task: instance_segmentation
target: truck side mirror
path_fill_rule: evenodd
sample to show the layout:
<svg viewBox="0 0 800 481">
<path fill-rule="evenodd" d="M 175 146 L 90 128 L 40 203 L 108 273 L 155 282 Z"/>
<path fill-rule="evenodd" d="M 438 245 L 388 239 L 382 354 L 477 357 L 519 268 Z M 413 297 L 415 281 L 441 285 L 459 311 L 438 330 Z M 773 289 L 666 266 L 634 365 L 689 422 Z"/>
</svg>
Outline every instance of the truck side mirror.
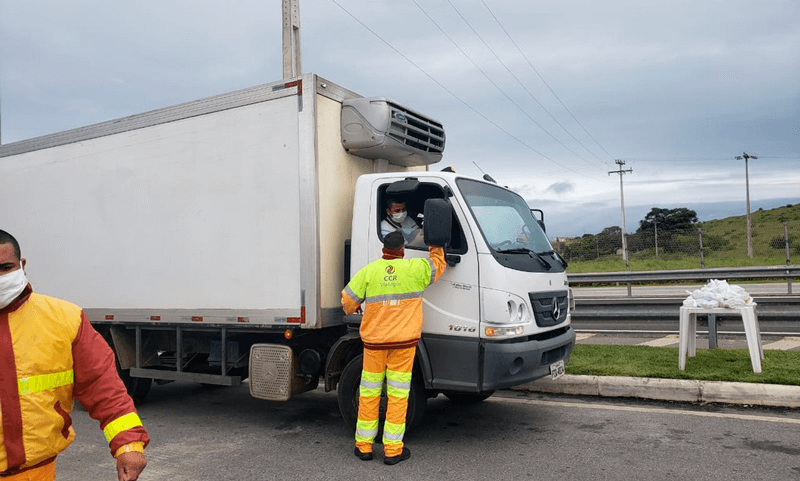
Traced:
<svg viewBox="0 0 800 481">
<path fill-rule="evenodd" d="M 546 233 L 546 229 L 544 221 L 544 214 L 542 210 L 540 209 L 530 209 L 531 212 L 535 219 L 536 219 L 542 230 L 542 231 Z M 538 219 L 535 213 L 539 213 Z"/>
<path fill-rule="evenodd" d="M 424 209 L 424 223 L 423 227 L 424 241 L 426 245 L 444 246 L 449 244 L 451 239 L 452 225 L 452 207 L 446 199 L 433 198 L 425 200 Z"/>
</svg>

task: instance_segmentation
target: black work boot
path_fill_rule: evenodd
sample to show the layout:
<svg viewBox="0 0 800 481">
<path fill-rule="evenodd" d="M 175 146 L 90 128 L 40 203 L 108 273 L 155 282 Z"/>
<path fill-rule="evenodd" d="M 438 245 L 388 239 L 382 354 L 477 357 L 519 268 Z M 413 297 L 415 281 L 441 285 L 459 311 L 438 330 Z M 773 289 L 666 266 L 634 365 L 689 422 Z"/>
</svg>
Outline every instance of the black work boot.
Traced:
<svg viewBox="0 0 800 481">
<path fill-rule="evenodd" d="M 373 459 L 373 455 L 370 451 L 370 453 L 363 453 L 356 447 L 355 449 L 354 447 L 354 452 L 355 456 L 356 456 L 363 461 L 368 461 Z"/>
<path fill-rule="evenodd" d="M 409 449 L 403 446 L 401 455 L 389 457 L 384 457 L 384 463 L 388 465 L 393 465 L 397 464 L 402 461 L 409 459 L 411 457 L 411 453 Z"/>
</svg>

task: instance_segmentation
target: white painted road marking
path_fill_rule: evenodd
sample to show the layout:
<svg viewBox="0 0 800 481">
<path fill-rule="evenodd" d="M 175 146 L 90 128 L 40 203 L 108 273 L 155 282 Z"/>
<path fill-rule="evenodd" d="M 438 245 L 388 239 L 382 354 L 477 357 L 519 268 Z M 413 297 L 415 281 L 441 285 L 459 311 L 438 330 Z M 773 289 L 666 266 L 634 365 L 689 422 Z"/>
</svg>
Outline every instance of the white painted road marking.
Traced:
<svg viewBox="0 0 800 481">
<path fill-rule="evenodd" d="M 668 335 L 668 336 L 638 344 L 639 345 L 643 345 L 655 347 L 664 347 L 672 345 L 677 345 L 679 342 L 679 335 Z"/>
<path fill-rule="evenodd" d="M 789 350 L 800 347 L 800 337 L 785 337 L 778 341 L 769 344 L 763 345 L 763 349 Z"/>
<path fill-rule="evenodd" d="M 681 415 L 714 418 L 721 418 L 745 420 L 759 422 L 765 422 L 800 425 L 800 419 L 793 418 L 725 413 L 683 410 L 679 409 L 672 409 L 632 406 L 611 405 L 607 404 L 577 403 L 561 401 L 547 401 L 543 400 L 514 398 L 498 396 L 495 396 L 483 402 L 512 402 L 522 404 L 529 404 L 554 407 L 566 407 L 578 409 L 607 410 L 660 414 Z"/>
</svg>

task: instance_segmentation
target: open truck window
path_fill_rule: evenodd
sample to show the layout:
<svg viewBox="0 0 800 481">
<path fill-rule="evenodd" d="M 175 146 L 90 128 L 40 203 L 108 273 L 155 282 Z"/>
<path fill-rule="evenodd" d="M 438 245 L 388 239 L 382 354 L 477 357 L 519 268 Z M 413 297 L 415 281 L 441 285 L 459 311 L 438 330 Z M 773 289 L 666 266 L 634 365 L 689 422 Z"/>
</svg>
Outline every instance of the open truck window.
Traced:
<svg viewBox="0 0 800 481">
<path fill-rule="evenodd" d="M 443 199 L 447 197 L 441 186 L 435 183 L 421 182 L 413 193 L 406 193 L 402 195 L 397 195 L 386 191 L 391 184 L 384 185 L 379 188 L 378 203 L 379 201 L 378 211 L 380 216 L 378 234 L 382 241 L 386 231 L 380 227 L 387 215 L 387 211 L 390 207 L 390 202 L 399 200 L 405 202 L 407 217 L 412 220 L 419 229 L 420 235 L 417 241 L 413 242 L 406 241 L 406 248 L 421 250 L 428 250 L 422 239 L 422 228 L 424 224 L 424 204 L 427 199 L 436 198 Z M 462 228 L 454 211 L 453 216 L 451 242 L 447 249 L 447 253 L 462 254 L 467 253 L 466 240 Z M 406 225 L 410 224 L 406 220 Z"/>
</svg>

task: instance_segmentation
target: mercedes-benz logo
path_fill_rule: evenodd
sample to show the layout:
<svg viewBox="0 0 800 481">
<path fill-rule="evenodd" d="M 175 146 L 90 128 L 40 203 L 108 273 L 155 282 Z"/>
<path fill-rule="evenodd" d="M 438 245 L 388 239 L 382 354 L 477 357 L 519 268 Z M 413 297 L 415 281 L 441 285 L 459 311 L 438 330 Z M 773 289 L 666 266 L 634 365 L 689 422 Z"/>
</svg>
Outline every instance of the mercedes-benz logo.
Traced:
<svg viewBox="0 0 800 481">
<path fill-rule="evenodd" d="M 554 320 L 558 320 L 560 317 L 561 313 L 561 309 L 557 298 L 555 296 L 553 299 L 553 308 L 552 313 Z"/>
</svg>

